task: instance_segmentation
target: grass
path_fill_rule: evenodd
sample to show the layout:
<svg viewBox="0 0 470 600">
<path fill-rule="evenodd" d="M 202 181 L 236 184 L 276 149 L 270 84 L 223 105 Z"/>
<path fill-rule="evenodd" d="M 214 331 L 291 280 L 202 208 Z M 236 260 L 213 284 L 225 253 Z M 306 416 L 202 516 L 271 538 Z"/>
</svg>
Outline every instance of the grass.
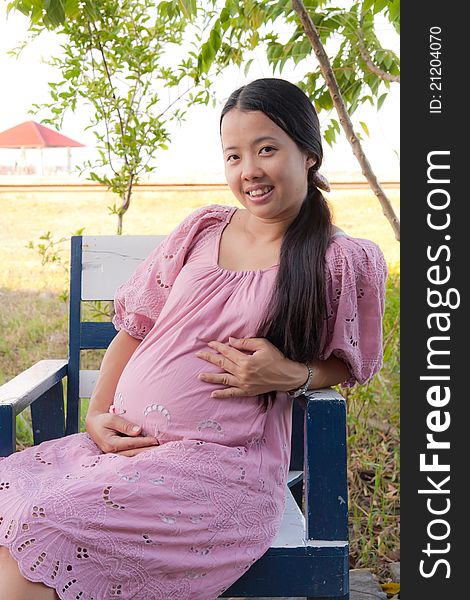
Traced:
<svg viewBox="0 0 470 600">
<path fill-rule="evenodd" d="M 339 391 L 346 397 L 348 409 L 348 462 L 351 566 L 372 568 L 382 581 L 386 581 L 387 563 L 399 560 L 399 252 L 399 247 L 374 195 L 362 190 L 332 192 L 329 196 L 336 224 L 355 236 L 369 238 L 380 244 L 389 265 L 390 273 L 387 283 L 386 309 L 384 323 L 384 367 L 367 385 Z M 52 196 L 47 200 L 22 196 L 0 197 L 3 226 L 0 235 L 0 259 L 3 266 L 0 277 L 0 385 L 42 358 L 63 358 L 67 356 L 67 304 L 59 298 L 68 285 L 67 261 L 68 257 L 68 237 L 80 227 L 85 227 L 85 234 L 115 234 L 116 218 L 107 214 L 103 198 L 85 194 L 81 196 L 61 197 Z M 194 208 L 212 203 L 237 204 L 228 193 L 204 192 L 167 192 L 156 198 L 137 195 L 124 221 L 124 234 L 166 234 Z M 66 241 L 59 246 L 63 260 L 43 267 L 38 253 L 26 247 L 30 239 L 36 244 L 40 235 L 50 230 L 55 238 L 66 237 Z M 32 444 L 29 411 L 25 411 L 17 419 L 18 449 Z M 88 351 L 83 358 L 87 367 L 98 367 L 102 353 Z M 398 192 L 391 192 L 392 202 L 397 208 Z M 83 416 L 87 405 L 84 401 L 82 408 Z"/>
<path fill-rule="evenodd" d="M 348 464 L 351 558 L 354 567 L 374 568 L 383 579 L 386 575 L 388 563 L 399 561 L 400 491 L 399 475 L 400 467 L 399 442 L 399 299 L 400 289 L 398 272 L 392 270 L 388 278 L 384 327 L 384 362 L 382 370 L 366 386 L 357 386 L 349 390 L 342 390 L 348 406 Z"/>
<path fill-rule="evenodd" d="M 0 197 L 0 212 L 2 216 L 2 227 L 0 231 L 0 255 L 2 267 L 0 271 L 0 287 L 12 290 L 62 291 L 68 287 L 68 276 L 60 264 L 52 264 L 44 271 L 38 253 L 26 248 L 30 240 L 36 244 L 43 233 L 51 231 L 55 238 L 68 237 L 81 227 L 85 228 L 84 235 L 116 234 L 117 217 L 108 213 L 106 207 L 113 202 L 112 196 L 88 193 L 60 195 L 52 193 L 47 199 L 42 196 L 6 194 Z M 192 210 L 208 204 L 239 205 L 230 192 L 204 191 L 189 192 L 163 192 L 156 197 L 142 192 L 137 193 L 128 212 L 124 217 L 124 234 L 166 234 Z M 342 191 L 328 193 L 336 224 L 352 234 L 373 240 L 381 246 L 389 264 L 397 266 L 399 259 L 399 246 L 395 240 L 391 227 L 383 215 L 379 204 L 373 193 L 362 190 Z M 394 207 L 398 208 L 398 191 L 389 190 Z M 69 246 L 64 242 L 62 254 L 65 260 L 69 253 Z"/>
</svg>

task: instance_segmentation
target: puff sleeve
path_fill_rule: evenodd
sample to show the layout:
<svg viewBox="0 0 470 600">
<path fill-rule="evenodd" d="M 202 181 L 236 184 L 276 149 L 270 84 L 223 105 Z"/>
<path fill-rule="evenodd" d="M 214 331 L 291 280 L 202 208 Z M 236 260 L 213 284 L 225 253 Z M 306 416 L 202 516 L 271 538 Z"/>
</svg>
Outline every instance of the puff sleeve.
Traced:
<svg viewBox="0 0 470 600">
<path fill-rule="evenodd" d="M 114 299 L 114 306 L 115 314 L 111 320 L 117 330 L 123 329 L 136 339 L 143 339 L 153 327 L 170 293 L 175 280 L 184 265 L 188 252 L 197 239 L 202 239 L 215 226 L 228 219 L 230 214 L 236 208 L 220 205 L 211 205 L 196 210 L 183 220 L 151 253 L 137 268 L 131 277 L 118 287 Z"/>
<path fill-rule="evenodd" d="M 326 326 L 323 333 L 321 359 L 326 359 L 332 354 L 344 361 L 349 367 L 351 377 L 340 385 L 351 388 L 356 382 L 363 384 L 381 369 L 383 357 L 382 348 L 382 320 L 384 312 L 385 292 L 385 283 L 388 273 L 385 259 L 378 245 L 368 240 L 341 235 L 337 235 L 333 239 L 326 253 L 326 283 L 327 307 Z"/>
</svg>

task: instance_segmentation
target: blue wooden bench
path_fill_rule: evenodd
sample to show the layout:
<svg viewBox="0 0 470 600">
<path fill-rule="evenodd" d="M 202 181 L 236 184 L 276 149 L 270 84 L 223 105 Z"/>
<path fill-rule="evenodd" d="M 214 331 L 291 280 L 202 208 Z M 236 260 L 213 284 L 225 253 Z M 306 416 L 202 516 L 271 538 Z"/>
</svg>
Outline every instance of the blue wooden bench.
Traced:
<svg viewBox="0 0 470 600">
<path fill-rule="evenodd" d="M 344 398 L 332 389 L 311 391 L 294 403 L 289 481 L 286 490 L 286 508 L 281 528 L 270 549 L 235 583 L 224 593 L 222 597 L 303 597 L 319 600 L 349 600 L 348 518 L 346 432 L 346 410 Z M 90 397 L 99 372 L 80 370 L 81 351 L 87 349 L 105 349 L 116 333 L 112 323 L 83 322 L 81 316 L 81 301 L 111 300 L 118 285 L 129 277 L 136 267 L 164 237 L 160 236 L 78 236 L 71 239 L 71 261 L 69 340 L 69 360 L 43 360 L 0 387 L 0 457 L 15 452 L 16 416 L 27 407 L 31 407 L 34 443 L 79 432 L 80 399 Z M 67 377 L 67 391 L 64 411 L 63 379 Z"/>
</svg>

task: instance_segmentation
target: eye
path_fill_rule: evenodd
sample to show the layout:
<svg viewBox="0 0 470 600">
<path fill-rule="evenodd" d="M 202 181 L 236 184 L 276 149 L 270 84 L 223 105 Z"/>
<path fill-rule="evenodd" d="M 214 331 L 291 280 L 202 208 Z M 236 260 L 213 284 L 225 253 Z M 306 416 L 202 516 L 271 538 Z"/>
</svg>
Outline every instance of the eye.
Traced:
<svg viewBox="0 0 470 600">
<path fill-rule="evenodd" d="M 275 148 L 271 146 L 266 146 L 262 148 L 261 147 L 260 153 L 264 151 L 264 150 L 270 153 L 275 150 Z"/>
<path fill-rule="evenodd" d="M 239 156 L 234 154 L 230 155 L 228 155 L 226 159 L 226 162 L 233 162 L 233 160 L 235 160 L 239 158 Z"/>
</svg>

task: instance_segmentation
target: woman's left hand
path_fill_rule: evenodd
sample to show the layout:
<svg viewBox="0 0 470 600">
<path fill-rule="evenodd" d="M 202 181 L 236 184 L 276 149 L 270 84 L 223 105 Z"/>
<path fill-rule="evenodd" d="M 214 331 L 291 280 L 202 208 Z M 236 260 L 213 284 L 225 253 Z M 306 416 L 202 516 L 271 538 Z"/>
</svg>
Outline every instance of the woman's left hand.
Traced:
<svg viewBox="0 0 470 600">
<path fill-rule="evenodd" d="M 211 393 L 211 397 L 218 398 L 229 398 L 241 396 L 255 396 L 269 391 L 291 389 L 286 387 L 286 372 L 288 372 L 290 360 L 270 342 L 264 338 L 247 338 L 237 339 L 229 336 L 229 345 L 216 341 L 212 341 L 207 344 L 217 352 L 215 353 L 202 351 L 195 353 L 198 357 L 220 367 L 225 373 L 201 373 L 197 376 L 204 381 L 229 386 L 225 389 L 218 389 Z M 245 354 L 249 350 L 254 354 Z"/>
</svg>

